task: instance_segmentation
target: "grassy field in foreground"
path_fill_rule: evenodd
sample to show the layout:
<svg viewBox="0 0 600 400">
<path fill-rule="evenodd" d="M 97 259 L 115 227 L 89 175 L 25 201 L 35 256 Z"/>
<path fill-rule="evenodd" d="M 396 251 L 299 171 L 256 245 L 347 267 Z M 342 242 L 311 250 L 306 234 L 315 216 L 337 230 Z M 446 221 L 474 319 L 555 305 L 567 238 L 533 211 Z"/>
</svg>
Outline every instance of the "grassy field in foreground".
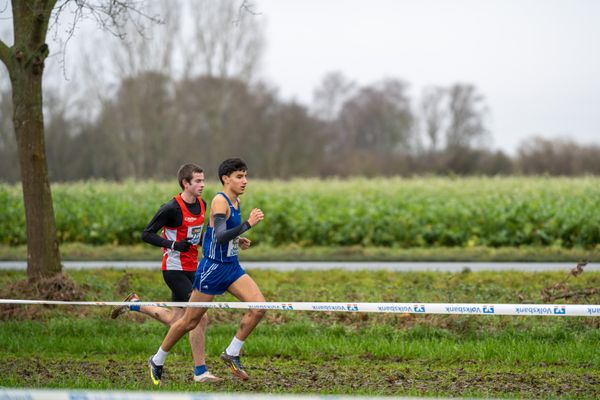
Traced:
<svg viewBox="0 0 600 400">
<path fill-rule="evenodd" d="M 191 382 L 192 363 L 188 344 L 183 341 L 174 348 L 167 361 L 164 390 L 220 391 L 293 393 L 298 392 L 360 394 L 466 396 L 533 398 L 600 398 L 600 318 L 515 317 L 501 316 L 462 316 L 295 312 L 271 311 L 246 343 L 244 361 L 253 379 L 244 383 L 234 381 L 218 360 L 218 355 L 231 339 L 242 311 L 211 310 L 207 342 L 208 364 L 213 372 L 226 379 L 218 385 L 198 385 Z M 101 307 L 0 307 L 0 386 L 151 390 L 145 364 L 147 357 L 155 351 L 166 331 L 164 326 L 136 313 L 129 313 L 117 320 L 107 319 L 108 309 Z M 292 272 L 250 271 L 269 301 L 484 302 L 490 303 L 541 302 L 541 290 L 563 281 L 564 290 L 574 292 L 600 287 L 600 272 L 585 272 L 577 278 L 561 272 L 528 273 L 520 272 L 405 273 L 331 270 L 315 272 L 297 271 Z M 84 291 L 86 300 L 119 300 L 130 290 L 135 289 L 147 300 L 169 299 L 168 293 L 158 271 L 141 271 L 100 270 L 70 272 L 70 276 Z M 5 297 L 15 281 L 24 278 L 24 272 L 10 271 L 0 275 L 0 296 Z M 572 297 L 556 301 L 600 304 L 599 295 Z"/>
</svg>

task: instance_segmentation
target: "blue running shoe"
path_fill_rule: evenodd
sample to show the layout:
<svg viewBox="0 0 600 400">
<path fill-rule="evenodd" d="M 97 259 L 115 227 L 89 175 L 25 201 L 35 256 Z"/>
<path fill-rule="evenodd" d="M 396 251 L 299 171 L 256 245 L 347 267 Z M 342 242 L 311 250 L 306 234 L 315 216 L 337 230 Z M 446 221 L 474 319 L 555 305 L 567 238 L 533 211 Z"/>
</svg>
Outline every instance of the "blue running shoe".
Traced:
<svg viewBox="0 0 600 400">
<path fill-rule="evenodd" d="M 152 355 L 148 361 L 148 365 L 150 370 L 150 376 L 154 385 L 161 386 L 161 379 L 163 372 L 163 366 L 159 366 L 154 363 L 152 359 Z"/>
<path fill-rule="evenodd" d="M 239 356 L 230 356 L 224 351 L 220 357 L 231 370 L 232 374 L 237 377 L 243 380 L 248 380 L 249 376 L 246 372 L 244 368 L 241 364 Z"/>
</svg>

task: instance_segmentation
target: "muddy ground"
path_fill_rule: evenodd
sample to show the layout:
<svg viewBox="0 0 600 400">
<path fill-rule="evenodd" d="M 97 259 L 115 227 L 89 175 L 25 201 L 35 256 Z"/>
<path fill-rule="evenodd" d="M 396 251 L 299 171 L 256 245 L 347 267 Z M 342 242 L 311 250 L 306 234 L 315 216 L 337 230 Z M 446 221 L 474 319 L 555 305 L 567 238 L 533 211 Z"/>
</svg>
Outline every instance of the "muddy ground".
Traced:
<svg viewBox="0 0 600 400">
<path fill-rule="evenodd" d="M 247 357 L 244 361 L 252 378 L 246 382 L 239 381 L 231 376 L 225 366 L 215 361 L 208 364 L 214 374 L 224 378 L 223 382 L 215 384 L 196 384 L 191 379 L 191 367 L 181 359 L 171 361 L 166 368 L 161 391 L 178 391 L 182 390 L 228 392 L 322 393 L 396 395 L 434 395 L 532 398 L 600 398 L 600 372 L 594 369 L 573 371 L 560 370 L 560 365 L 523 366 L 520 372 L 504 372 L 474 361 L 455 365 L 424 365 L 414 361 L 407 363 L 400 360 L 372 360 L 367 357 L 351 362 L 352 367 L 340 359 L 323 360 L 316 356 L 314 361 L 297 361 L 289 357 L 276 357 L 271 359 Z M 126 390 L 152 390 L 145 360 L 119 361 L 114 360 L 100 361 L 71 360 L 67 361 L 23 359 L 19 358 L 0 364 L 0 385 L 36 388 L 53 387 Z"/>
</svg>

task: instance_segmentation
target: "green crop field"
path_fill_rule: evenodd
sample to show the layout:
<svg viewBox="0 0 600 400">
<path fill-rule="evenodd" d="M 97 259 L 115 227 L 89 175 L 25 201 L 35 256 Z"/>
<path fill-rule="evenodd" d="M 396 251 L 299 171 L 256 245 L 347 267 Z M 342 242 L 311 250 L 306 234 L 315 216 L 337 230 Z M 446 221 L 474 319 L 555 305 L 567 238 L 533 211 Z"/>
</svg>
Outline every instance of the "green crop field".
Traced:
<svg viewBox="0 0 600 400">
<path fill-rule="evenodd" d="M 600 317 L 556 317 L 429 315 L 270 311 L 244 346 L 244 361 L 251 375 L 250 382 L 236 382 L 217 358 L 231 339 L 243 310 L 209 310 L 211 322 L 207 332 L 207 364 L 214 373 L 226 379 L 221 384 L 209 385 L 193 384 L 191 355 L 187 341 L 179 342 L 167 359 L 164 390 L 177 391 L 365 394 L 372 395 L 393 395 L 470 396 L 474 397 L 595 399 L 600 397 Z M 156 351 L 166 331 L 160 323 L 133 312 L 114 320 L 108 319 L 108 307 L 2 306 L 0 310 L 0 387 L 109 389 L 114 390 L 153 390 L 146 371 L 146 359 Z M 360 271 L 349 273 L 343 270 L 278 272 L 259 270 L 251 272 L 269 301 L 418 302 L 541 303 L 543 290 L 562 282 L 554 302 L 600 304 L 600 296 L 591 289 L 600 287 L 600 272 L 586 272 L 578 276 L 569 276 L 568 272 L 529 273 L 525 272 L 397 273 L 385 271 Z M 87 300 L 121 300 L 128 291 L 134 289 L 146 300 L 168 300 L 169 294 L 158 271 L 127 272 L 111 269 L 69 272 Z M 24 272 L 8 271 L 0 275 L 0 297 L 6 297 L 17 281 L 26 277 Z M 223 296 L 222 301 L 232 301 L 231 296 Z"/>
<path fill-rule="evenodd" d="M 257 245 L 272 247 L 295 245 L 300 248 L 353 246 L 399 248 L 492 248 L 529 246 L 597 250 L 600 243 L 600 177 L 577 178 L 514 177 L 500 178 L 431 178 L 409 179 L 392 178 L 337 180 L 296 179 L 287 181 L 250 181 L 247 194 L 243 195 L 243 208 L 246 212 L 253 207 L 262 207 L 266 215 L 264 223 L 249 234 Z M 98 245 L 129 245 L 139 243 L 141 232 L 158 207 L 179 191 L 176 183 L 144 182 L 130 180 L 124 183 L 92 182 L 52 185 L 59 238 L 62 243 L 77 242 Z M 6 205 L 0 209 L 0 243 L 15 246 L 25 244 L 24 214 L 20 186 L 0 185 L 0 203 Z M 215 182 L 209 182 L 204 198 L 209 200 L 221 186 Z"/>
</svg>

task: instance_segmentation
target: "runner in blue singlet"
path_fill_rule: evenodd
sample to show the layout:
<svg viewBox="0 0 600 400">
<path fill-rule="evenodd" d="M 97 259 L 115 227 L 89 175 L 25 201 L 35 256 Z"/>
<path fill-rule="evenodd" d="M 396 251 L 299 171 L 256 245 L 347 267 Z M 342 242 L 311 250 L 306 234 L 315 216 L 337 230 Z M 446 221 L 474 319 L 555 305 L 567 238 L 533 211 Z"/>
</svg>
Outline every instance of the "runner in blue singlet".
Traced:
<svg viewBox="0 0 600 400">
<path fill-rule="evenodd" d="M 198 269 L 194 283 L 194 289 L 207 294 L 216 295 L 223 294 L 231 284 L 245 274 L 244 269 L 240 266 L 238 261 L 239 243 L 240 238 L 237 236 L 221 244 L 216 236 L 216 232 L 214 226 L 209 226 L 205 236 L 203 249 L 204 257 L 200 263 Z M 227 201 L 230 215 L 225 224 L 225 230 L 231 230 L 242 225 L 240 207 L 235 207 L 225 193 L 219 192 L 216 196 L 221 196 Z"/>
<path fill-rule="evenodd" d="M 256 208 L 251 210 L 248 220 L 242 222 L 239 196 L 244 193 L 247 183 L 247 165 L 240 159 L 227 159 L 219 166 L 219 177 L 223 185 L 223 190 L 214 197 L 211 204 L 210 220 L 204 240 L 204 256 L 196 272 L 190 302 L 210 302 L 214 297 L 227 291 L 243 302 L 264 302 L 265 300 L 258 286 L 239 264 L 237 256 L 239 249 L 246 250 L 251 244 L 251 240 L 240 236 L 265 218 L 263 212 Z M 197 325 L 207 310 L 203 308 L 187 308 L 183 317 L 171 326 L 158 351 L 149 361 L 151 379 L 158 386 L 161 382 L 164 362 L 168 353 L 178 340 Z M 235 376 L 246 381 L 249 377 L 240 362 L 239 354 L 245 340 L 264 316 L 265 310 L 249 310 L 243 317 L 237 331 L 230 344 L 221 355 L 221 359 L 225 362 Z"/>
</svg>

